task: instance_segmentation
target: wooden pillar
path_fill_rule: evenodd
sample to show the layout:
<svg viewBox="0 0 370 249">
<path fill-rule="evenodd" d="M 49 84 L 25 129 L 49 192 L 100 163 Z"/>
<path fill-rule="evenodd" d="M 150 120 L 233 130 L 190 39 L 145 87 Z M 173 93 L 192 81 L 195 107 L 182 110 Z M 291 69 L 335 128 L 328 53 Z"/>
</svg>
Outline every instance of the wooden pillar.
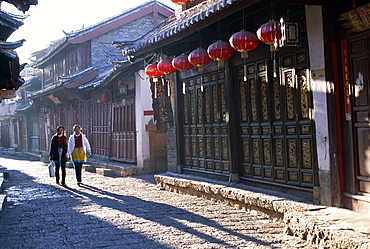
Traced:
<svg viewBox="0 0 370 249">
<path fill-rule="evenodd" d="M 238 128 L 237 130 L 238 124 L 238 120 L 236 110 L 236 106 L 237 102 L 235 100 L 236 93 L 235 85 L 233 83 L 231 63 L 227 59 L 225 62 L 225 79 L 226 79 L 225 83 L 226 101 L 227 115 L 226 119 L 228 130 L 229 138 L 228 142 L 230 155 L 229 157 L 230 169 L 230 173 L 229 182 L 239 182 L 240 174 L 240 164 L 241 164 L 238 153 L 240 146 L 241 148 L 240 139 L 240 133 Z"/>
</svg>

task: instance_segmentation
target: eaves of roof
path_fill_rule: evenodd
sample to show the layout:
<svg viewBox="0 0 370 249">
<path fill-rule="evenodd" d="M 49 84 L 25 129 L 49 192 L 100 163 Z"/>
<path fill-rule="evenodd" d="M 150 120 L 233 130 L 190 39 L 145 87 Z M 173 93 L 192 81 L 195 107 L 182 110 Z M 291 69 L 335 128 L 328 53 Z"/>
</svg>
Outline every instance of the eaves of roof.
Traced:
<svg viewBox="0 0 370 249">
<path fill-rule="evenodd" d="M 24 13 L 29 10 L 31 4 L 32 5 L 36 5 L 38 4 L 38 0 L 21 0 L 23 1 L 15 0 L 4 0 L 7 2 L 13 5 L 18 9 L 22 11 Z"/>
<path fill-rule="evenodd" d="M 99 75 L 99 77 L 95 78 L 95 79 L 84 84 L 78 87 L 78 90 L 81 90 L 94 89 L 103 85 L 109 82 L 111 78 L 115 76 L 117 71 L 121 66 L 126 64 L 130 64 L 129 61 L 123 61 L 120 66 L 115 66 L 115 67 L 111 69 L 106 71 Z"/>
<path fill-rule="evenodd" d="M 95 67 L 91 67 L 72 75 L 64 76 L 59 76 L 59 81 L 56 82 L 46 87 L 33 92 L 29 92 L 29 97 L 30 99 L 54 92 L 60 90 L 64 88 L 68 89 L 73 88 L 77 88 L 79 89 L 81 85 L 90 84 L 88 83 L 98 81 L 104 78 L 108 73 L 104 73 L 101 75 L 99 75 Z"/>
<path fill-rule="evenodd" d="M 28 16 L 24 16 L 14 15 L 1 10 L 0 11 L 0 40 L 1 40 L 5 41 L 11 34 L 21 26 L 25 23 L 22 22 L 22 20 L 26 18 Z"/>
<path fill-rule="evenodd" d="M 12 50 L 19 47 L 23 44 L 23 40 L 21 41 L 11 43 L 0 41 L 0 85 L 2 89 L 12 90 L 16 90 L 25 82 L 20 76 L 20 70 L 21 72 L 26 64 L 19 65 L 19 59 L 17 53 Z"/>
<path fill-rule="evenodd" d="M 59 76 L 60 80 L 65 88 L 76 88 L 83 84 L 92 80 L 93 80 L 99 76 L 97 69 L 95 67 L 91 67 L 79 72 L 76 73 L 76 74 L 65 76 Z"/>
<path fill-rule="evenodd" d="M 24 112 L 25 111 L 31 108 L 32 107 L 32 103 L 33 102 L 29 101 L 28 102 L 18 108 L 16 108 L 15 113 L 15 114 Z"/>
<path fill-rule="evenodd" d="M 44 94 L 62 87 L 63 85 L 64 84 L 60 81 L 53 84 L 51 85 L 43 88 L 39 90 L 32 92 L 28 92 L 29 96 L 27 96 L 31 99 L 35 97 L 37 97 Z"/>
<path fill-rule="evenodd" d="M 133 54 L 139 50 L 152 45 L 156 43 L 178 34 L 183 31 L 190 28 L 197 23 L 204 21 L 213 15 L 220 11 L 237 2 L 250 2 L 250 5 L 260 1 L 261 0 L 207 0 L 191 8 L 184 11 L 178 13 L 170 17 L 162 23 L 162 24 L 146 34 L 136 41 L 133 45 L 123 49 L 123 54 L 128 55 Z"/>
<path fill-rule="evenodd" d="M 68 39 L 68 37 L 64 37 L 64 38 L 58 41 L 58 45 L 53 44 L 54 48 L 48 52 L 45 56 L 41 58 L 36 62 L 33 65 L 33 67 L 39 68 L 40 67 L 46 63 L 54 54 L 56 54 L 62 50 L 69 44 Z"/>
<path fill-rule="evenodd" d="M 0 41 L 0 49 L 3 50 L 11 50 L 21 47 L 25 41 L 24 39 L 19 41 L 13 42 L 8 42 Z"/>
</svg>

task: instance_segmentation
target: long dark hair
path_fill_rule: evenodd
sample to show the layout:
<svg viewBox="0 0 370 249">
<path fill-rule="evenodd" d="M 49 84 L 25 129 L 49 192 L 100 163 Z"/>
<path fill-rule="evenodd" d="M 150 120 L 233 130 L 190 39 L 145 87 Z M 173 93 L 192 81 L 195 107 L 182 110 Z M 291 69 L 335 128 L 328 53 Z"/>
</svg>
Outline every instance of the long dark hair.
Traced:
<svg viewBox="0 0 370 249">
<path fill-rule="evenodd" d="M 62 125 L 58 125 L 60 126 L 57 126 L 55 135 L 59 134 L 58 133 L 58 131 L 61 127 L 63 130 L 63 134 L 61 135 L 65 135 L 66 132 L 64 127 Z"/>
</svg>

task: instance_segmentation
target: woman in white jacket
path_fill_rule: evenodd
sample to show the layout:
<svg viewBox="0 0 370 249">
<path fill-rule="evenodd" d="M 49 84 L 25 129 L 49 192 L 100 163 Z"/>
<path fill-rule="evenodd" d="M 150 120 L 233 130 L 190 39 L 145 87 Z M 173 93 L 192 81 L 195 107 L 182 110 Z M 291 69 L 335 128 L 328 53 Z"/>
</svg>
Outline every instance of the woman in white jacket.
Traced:
<svg viewBox="0 0 370 249">
<path fill-rule="evenodd" d="M 87 160 L 87 156 L 91 156 L 91 150 L 89 142 L 86 137 L 81 131 L 81 126 L 77 124 L 73 126 L 74 134 L 73 134 L 69 137 L 68 148 L 68 155 L 70 155 L 71 159 L 73 162 L 75 170 L 77 182 L 77 184 L 79 187 L 82 183 L 81 177 L 82 165 Z"/>
</svg>

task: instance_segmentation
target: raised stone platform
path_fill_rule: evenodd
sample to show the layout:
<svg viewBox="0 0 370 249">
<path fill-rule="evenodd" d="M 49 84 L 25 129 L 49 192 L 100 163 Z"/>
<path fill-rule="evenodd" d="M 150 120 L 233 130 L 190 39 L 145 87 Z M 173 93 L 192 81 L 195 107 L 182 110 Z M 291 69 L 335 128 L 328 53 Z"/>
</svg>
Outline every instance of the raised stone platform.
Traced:
<svg viewBox="0 0 370 249">
<path fill-rule="evenodd" d="M 360 214 L 346 209 L 322 206 L 307 202 L 295 196 L 284 194 L 280 192 L 251 187 L 241 184 L 234 184 L 228 187 L 227 183 L 210 180 L 206 178 L 197 177 L 180 174 L 168 173 L 154 176 L 158 187 L 165 190 L 179 193 L 193 195 L 206 198 L 242 208 L 255 210 L 260 213 L 269 217 L 278 219 L 285 223 L 285 233 L 296 236 L 311 242 L 321 248 L 370 248 L 370 219 L 369 215 Z"/>
<path fill-rule="evenodd" d="M 96 172 L 96 167 L 92 165 L 83 165 L 82 168 L 86 171 L 92 172 Z"/>
<path fill-rule="evenodd" d="M 115 174 L 116 172 L 112 169 L 100 168 L 96 168 L 96 173 L 100 175 L 107 176 L 114 176 L 117 174 Z"/>
<path fill-rule="evenodd" d="M 85 167 L 85 170 L 94 172 L 95 169 L 97 174 L 99 168 L 104 169 L 108 169 L 112 171 L 107 171 L 110 176 L 120 176 L 124 177 L 137 174 L 138 168 L 136 165 L 124 164 L 115 163 L 111 162 L 98 161 L 96 160 L 90 159 L 85 163 L 84 162 L 83 167 Z"/>
</svg>

